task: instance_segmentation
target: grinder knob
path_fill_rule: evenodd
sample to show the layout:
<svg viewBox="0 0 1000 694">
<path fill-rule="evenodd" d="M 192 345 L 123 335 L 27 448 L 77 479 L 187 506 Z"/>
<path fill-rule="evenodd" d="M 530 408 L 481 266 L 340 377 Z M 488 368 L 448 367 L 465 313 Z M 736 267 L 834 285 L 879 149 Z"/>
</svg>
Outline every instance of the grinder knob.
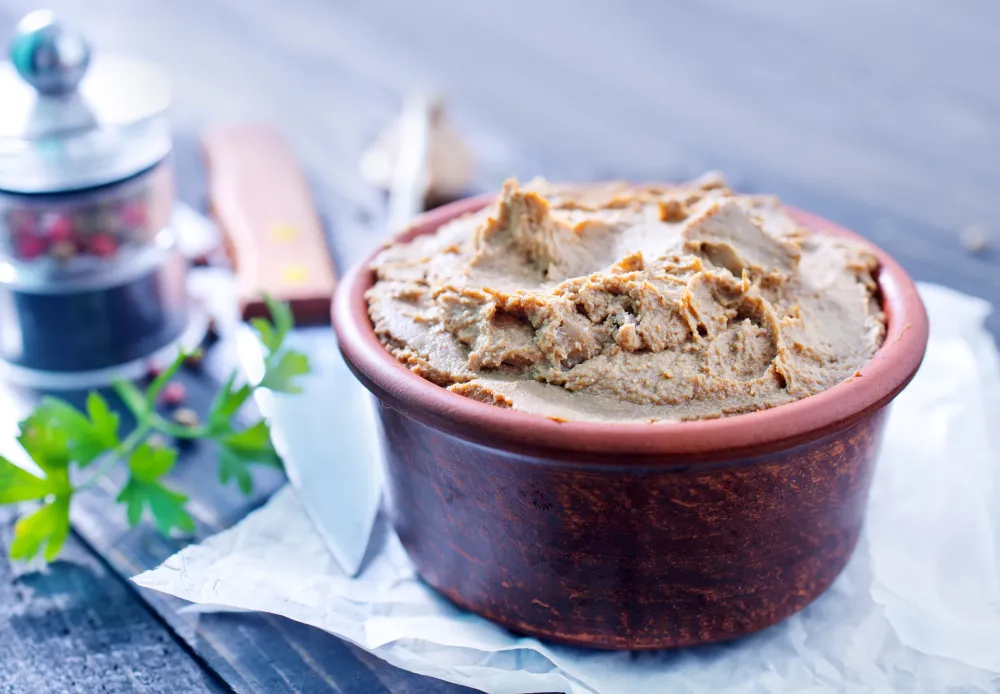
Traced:
<svg viewBox="0 0 1000 694">
<path fill-rule="evenodd" d="M 86 72 L 90 61 L 90 47 L 82 35 L 65 27 L 49 10 L 39 10 L 26 15 L 18 24 L 15 36 L 10 46 L 10 58 L 19 75 L 39 93 L 48 96 L 65 96 L 73 93 Z"/>
</svg>

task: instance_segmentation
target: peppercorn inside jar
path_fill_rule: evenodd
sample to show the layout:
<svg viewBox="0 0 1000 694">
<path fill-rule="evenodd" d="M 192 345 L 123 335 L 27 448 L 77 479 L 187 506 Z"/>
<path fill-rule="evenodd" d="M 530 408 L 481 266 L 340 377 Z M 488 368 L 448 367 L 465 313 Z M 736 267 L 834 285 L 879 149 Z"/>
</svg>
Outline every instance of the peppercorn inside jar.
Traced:
<svg viewBox="0 0 1000 694">
<path fill-rule="evenodd" d="M 20 262 L 45 262 L 60 267 L 116 258 L 124 249 L 152 243 L 158 233 L 169 224 L 173 195 L 172 176 L 169 163 L 165 161 L 124 181 L 75 192 L 30 194 L 0 192 L 0 254 Z"/>
</svg>

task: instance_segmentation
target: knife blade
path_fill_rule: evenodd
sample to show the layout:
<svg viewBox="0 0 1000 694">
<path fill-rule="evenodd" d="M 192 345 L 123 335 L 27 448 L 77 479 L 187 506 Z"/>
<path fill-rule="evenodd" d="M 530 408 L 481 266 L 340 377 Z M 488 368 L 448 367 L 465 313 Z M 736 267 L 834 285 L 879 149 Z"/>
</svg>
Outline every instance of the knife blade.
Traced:
<svg viewBox="0 0 1000 694">
<path fill-rule="evenodd" d="M 256 389 L 255 401 L 261 413 L 270 422 L 272 441 L 309 516 L 344 572 L 353 577 L 359 572 L 376 517 L 382 486 L 382 469 L 374 414 L 369 393 L 360 386 L 343 361 L 331 329 L 324 327 L 294 329 L 286 339 L 287 346 L 309 355 L 312 371 L 300 380 L 304 392 L 292 395 Z M 240 363 L 249 381 L 256 382 L 263 377 L 265 354 L 255 332 L 243 323 L 237 330 L 236 347 Z"/>
<path fill-rule="evenodd" d="M 290 304 L 298 325 L 288 336 L 286 346 L 306 353 L 313 371 L 302 380 L 303 393 L 291 395 L 257 389 L 254 401 L 270 424 L 272 440 L 291 482 L 315 526 L 344 572 L 353 577 L 359 572 L 378 511 L 382 481 L 382 468 L 376 438 L 376 425 L 369 394 L 350 373 L 337 348 L 334 333 L 328 325 L 305 327 L 304 323 L 329 320 L 329 306 L 335 279 L 332 262 L 306 180 L 292 153 L 277 133 L 263 126 L 240 125 L 215 129 L 203 137 L 209 173 L 211 208 L 235 266 L 236 280 L 244 319 L 261 313 L 260 295 L 265 292 Z M 254 332 L 244 323 L 236 329 L 236 355 L 248 379 L 253 383 L 263 376 L 265 351 Z"/>
</svg>

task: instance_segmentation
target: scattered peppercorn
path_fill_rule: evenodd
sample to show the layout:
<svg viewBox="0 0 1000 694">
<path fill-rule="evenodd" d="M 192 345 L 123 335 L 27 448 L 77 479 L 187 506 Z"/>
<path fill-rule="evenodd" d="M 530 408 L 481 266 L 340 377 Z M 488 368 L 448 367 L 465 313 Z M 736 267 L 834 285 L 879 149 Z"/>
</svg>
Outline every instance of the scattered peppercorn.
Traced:
<svg viewBox="0 0 1000 694">
<path fill-rule="evenodd" d="M 980 224 L 973 224 L 963 230 L 961 236 L 962 243 L 965 249 L 971 254 L 979 254 L 985 252 L 990 247 L 990 236 L 985 226 Z"/>
<path fill-rule="evenodd" d="M 184 364 L 186 368 L 194 370 L 200 369 L 202 365 L 204 357 L 204 353 L 202 349 L 198 349 L 185 357 Z"/>
<path fill-rule="evenodd" d="M 175 381 L 166 384 L 160 394 L 159 401 L 165 405 L 172 407 L 176 407 L 183 403 L 186 398 L 186 389 L 182 383 Z"/>
<path fill-rule="evenodd" d="M 176 423 L 183 426 L 192 428 L 198 426 L 200 420 L 197 414 L 193 409 L 187 408 L 178 408 L 172 415 L 172 420 Z"/>
<path fill-rule="evenodd" d="M 169 442 L 166 437 L 159 433 L 151 433 L 148 438 L 146 442 L 153 448 L 163 448 L 167 446 Z"/>
</svg>

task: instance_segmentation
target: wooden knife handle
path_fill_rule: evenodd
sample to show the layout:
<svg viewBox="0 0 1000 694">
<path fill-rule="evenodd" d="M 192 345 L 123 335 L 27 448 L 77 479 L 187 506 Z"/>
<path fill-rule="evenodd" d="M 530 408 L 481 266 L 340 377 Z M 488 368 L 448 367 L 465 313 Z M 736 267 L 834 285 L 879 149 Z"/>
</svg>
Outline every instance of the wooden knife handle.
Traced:
<svg viewBox="0 0 1000 694">
<path fill-rule="evenodd" d="M 209 197 L 211 212 L 225 237 L 227 252 L 235 268 L 243 318 L 267 315 L 263 294 L 289 303 L 299 323 L 316 323 L 329 321 L 330 304 L 336 281 L 332 259 L 306 178 L 288 146 L 278 133 L 265 125 L 243 124 L 212 129 L 203 135 L 202 143 L 209 171 Z"/>
</svg>

